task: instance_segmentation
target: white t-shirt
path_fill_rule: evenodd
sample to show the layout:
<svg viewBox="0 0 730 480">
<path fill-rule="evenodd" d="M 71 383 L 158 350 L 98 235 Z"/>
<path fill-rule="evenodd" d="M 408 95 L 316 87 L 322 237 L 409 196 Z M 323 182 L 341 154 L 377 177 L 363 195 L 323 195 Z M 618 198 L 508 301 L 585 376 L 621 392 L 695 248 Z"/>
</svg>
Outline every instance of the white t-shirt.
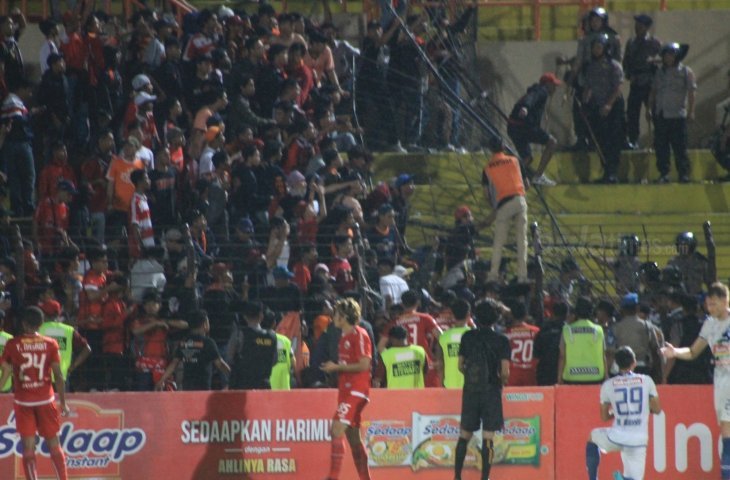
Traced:
<svg viewBox="0 0 730 480">
<path fill-rule="evenodd" d="M 730 379 L 730 315 L 723 320 L 719 320 L 708 315 L 698 336 L 707 342 L 715 361 L 714 375 L 716 379 Z"/>
<path fill-rule="evenodd" d="M 154 154 L 151 149 L 150 149 L 145 146 L 141 146 L 139 150 L 136 153 L 137 157 L 142 161 L 144 165 L 146 170 L 150 171 L 154 169 Z"/>
<path fill-rule="evenodd" d="M 389 294 L 391 297 L 394 305 L 401 304 L 401 295 L 409 289 L 407 282 L 395 274 L 391 274 L 380 277 L 379 283 L 380 292 L 384 300 Z"/>
<path fill-rule="evenodd" d="M 215 170 L 212 159 L 214 155 L 217 151 L 209 146 L 206 146 L 201 155 L 199 159 L 199 175 L 202 176 L 207 174 L 211 174 Z"/>
<path fill-rule="evenodd" d="M 602 384 L 600 395 L 601 404 L 610 404 L 614 414 L 614 422 L 608 433 L 609 440 L 617 445 L 631 447 L 642 447 L 648 444 L 648 430 L 650 410 L 649 397 L 658 397 L 656 386 L 651 377 L 642 374 L 628 373 L 607 380 Z"/>
</svg>

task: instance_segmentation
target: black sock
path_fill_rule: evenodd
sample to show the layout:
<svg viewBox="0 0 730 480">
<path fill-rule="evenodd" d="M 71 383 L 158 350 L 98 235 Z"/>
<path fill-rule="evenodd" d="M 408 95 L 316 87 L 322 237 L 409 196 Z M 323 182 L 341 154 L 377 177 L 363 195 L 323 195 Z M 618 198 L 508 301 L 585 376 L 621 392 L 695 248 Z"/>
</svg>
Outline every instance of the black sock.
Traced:
<svg viewBox="0 0 730 480">
<path fill-rule="evenodd" d="M 463 466 L 466 455 L 468 440 L 460 437 L 458 441 L 456 446 L 455 461 L 455 479 L 460 480 Z"/>
<path fill-rule="evenodd" d="M 493 456 L 494 451 L 493 446 L 493 440 L 483 439 L 481 452 L 482 460 L 482 474 L 481 476 L 482 480 L 489 480 L 489 478 Z"/>
</svg>

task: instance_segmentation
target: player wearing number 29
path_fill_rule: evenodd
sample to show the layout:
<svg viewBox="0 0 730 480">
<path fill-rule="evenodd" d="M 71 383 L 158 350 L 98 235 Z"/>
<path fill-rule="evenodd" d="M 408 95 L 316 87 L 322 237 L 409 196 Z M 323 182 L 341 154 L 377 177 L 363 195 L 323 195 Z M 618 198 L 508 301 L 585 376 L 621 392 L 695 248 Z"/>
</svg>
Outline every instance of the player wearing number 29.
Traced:
<svg viewBox="0 0 730 480">
<path fill-rule="evenodd" d="M 714 404 L 720 427 L 722 439 L 721 478 L 725 480 L 730 480 L 730 319 L 729 294 L 728 287 L 717 281 L 710 286 L 705 302 L 709 315 L 703 324 L 698 337 L 690 347 L 677 348 L 667 342 L 662 350 L 667 359 L 675 358 L 685 360 L 692 360 L 698 357 L 709 345 L 713 354 L 715 366 L 714 371 Z"/>
<path fill-rule="evenodd" d="M 55 391 L 58 396 L 62 415 L 69 413 L 65 401 L 64 380 L 60 365 L 59 347 L 54 339 L 40 335 L 38 331 L 43 322 L 44 314 L 38 307 L 27 307 L 23 313 L 22 320 L 23 334 L 15 337 L 7 342 L 0 363 L 2 370 L 0 386 L 13 374 L 16 430 L 21 437 L 23 445 L 23 466 L 27 480 L 34 480 L 38 478 L 35 459 L 36 441 L 36 432 L 46 440 L 52 461 L 59 479 L 67 480 L 65 457 L 59 443 L 60 417 L 56 407 L 51 373 L 53 373 Z"/>
<path fill-rule="evenodd" d="M 615 360 L 620 370 L 619 375 L 605 381 L 600 388 L 601 419 L 607 421 L 613 418 L 613 426 L 606 428 L 597 428 L 592 430 L 590 439 L 586 446 L 586 463 L 589 480 L 597 480 L 598 469 L 601 451 L 606 452 L 620 451 L 623 464 L 623 478 L 617 473 L 614 477 L 626 480 L 643 480 L 645 468 L 646 452 L 649 437 L 648 430 L 650 413 L 659 414 L 661 410 L 656 385 L 650 376 L 632 372 L 637 363 L 635 354 L 629 346 L 623 346 L 616 351 Z"/>
<path fill-rule="evenodd" d="M 333 321 L 334 326 L 342 330 L 338 351 L 339 363 L 325 362 L 320 368 L 326 373 L 338 373 L 338 405 L 331 428 L 331 457 L 330 470 L 327 480 L 338 480 L 345 449 L 344 440 L 345 435 L 350 446 L 359 480 L 371 480 L 368 464 L 368 456 L 360 435 L 361 414 L 367 404 L 371 381 L 372 347 L 369 335 L 366 330 L 358 326 L 361 316 L 361 307 L 353 298 L 340 299 L 335 305 Z"/>
<path fill-rule="evenodd" d="M 524 302 L 517 300 L 506 302 L 511 312 L 510 321 L 504 333 L 509 340 L 511 348 L 510 373 L 508 386 L 533 386 L 537 384 L 536 376 L 537 360 L 534 355 L 534 341 L 540 329 L 534 325 L 530 325 L 527 320 L 528 314 Z"/>
</svg>

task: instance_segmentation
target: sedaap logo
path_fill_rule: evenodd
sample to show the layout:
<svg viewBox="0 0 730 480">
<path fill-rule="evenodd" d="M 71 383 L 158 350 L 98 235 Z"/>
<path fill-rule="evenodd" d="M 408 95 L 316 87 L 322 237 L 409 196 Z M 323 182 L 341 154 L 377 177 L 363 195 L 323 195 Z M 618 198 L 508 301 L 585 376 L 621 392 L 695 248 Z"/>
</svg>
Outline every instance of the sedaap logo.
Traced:
<svg viewBox="0 0 730 480">
<path fill-rule="evenodd" d="M 125 428 L 123 411 L 103 409 L 91 402 L 76 400 L 68 401 L 72 416 L 64 418 L 59 435 L 60 443 L 67 456 L 67 465 L 69 477 L 78 478 L 120 478 L 121 463 L 124 459 L 141 451 L 146 443 L 146 433 L 140 428 Z M 5 425 L 0 425 L 0 459 L 15 455 L 15 471 L 19 474 L 23 470 L 21 465 L 22 443 L 16 431 L 14 414 L 10 414 Z M 56 475 L 49 459 L 49 450 L 45 441 L 41 440 L 36 450 L 39 456 L 38 471 L 40 477 Z"/>
</svg>

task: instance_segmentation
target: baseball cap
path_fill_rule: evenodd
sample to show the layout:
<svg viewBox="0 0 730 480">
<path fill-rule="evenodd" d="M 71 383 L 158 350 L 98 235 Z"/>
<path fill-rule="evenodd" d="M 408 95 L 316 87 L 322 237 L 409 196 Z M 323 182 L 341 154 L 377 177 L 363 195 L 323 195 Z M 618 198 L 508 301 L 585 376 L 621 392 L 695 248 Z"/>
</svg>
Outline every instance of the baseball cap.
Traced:
<svg viewBox="0 0 730 480">
<path fill-rule="evenodd" d="M 254 231 L 254 227 L 253 222 L 247 217 L 243 217 L 239 222 L 236 228 L 242 232 L 249 233 L 253 233 Z"/>
<path fill-rule="evenodd" d="M 59 302 L 51 299 L 44 302 L 38 305 L 45 315 L 49 317 L 56 317 L 60 316 L 62 311 L 61 306 Z"/>
<path fill-rule="evenodd" d="M 152 84 L 148 76 L 144 74 L 137 74 L 132 80 L 132 86 L 134 90 L 140 90 L 146 86 Z"/>
<path fill-rule="evenodd" d="M 71 181 L 67 180 L 60 180 L 57 184 L 57 189 L 61 191 L 65 191 L 73 195 L 74 195 L 78 192 L 77 191 L 74 185 Z"/>
<path fill-rule="evenodd" d="M 294 277 L 294 274 L 288 270 L 288 268 L 284 266 L 278 266 L 273 269 L 272 274 L 275 279 L 289 279 Z"/>
<path fill-rule="evenodd" d="M 539 83 L 542 85 L 548 84 L 552 84 L 558 86 L 563 84 L 563 82 L 552 72 L 545 72 L 540 78 Z"/>
<path fill-rule="evenodd" d="M 627 293 L 622 299 L 620 305 L 622 308 L 626 307 L 630 307 L 637 306 L 639 303 L 639 299 L 638 294 L 634 293 Z"/>
<path fill-rule="evenodd" d="M 409 174 L 401 174 L 396 178 L 395 185 L 396 188 L 399 188 L 411 182 L 415 179 L 415 175 Z"/>
<path fill-rule="evenodd" d="M 406 278 L 412 274 L 414 270 L 413 268 L 407 268 L 401 265 L 397 265 L 392 272 L 396 275 L 401 278 Z"/>
<path fill-rule="evenodd" d="M 146 92 L 139 92 L 135 97 L 134 101 L 135 105 L 139 106 L 147 102 L 151 102 L 156 101 L 157 97 L 156 95 L 152 95 Z"/>
<path fill-rule="evenodd" d="M 653 23 L 653 19 L 648 15 L 643 13 L 634 16 L 634 20 L 639 23 L 645 25 L 646 27 L 650 27 Z"/>
</svg>

